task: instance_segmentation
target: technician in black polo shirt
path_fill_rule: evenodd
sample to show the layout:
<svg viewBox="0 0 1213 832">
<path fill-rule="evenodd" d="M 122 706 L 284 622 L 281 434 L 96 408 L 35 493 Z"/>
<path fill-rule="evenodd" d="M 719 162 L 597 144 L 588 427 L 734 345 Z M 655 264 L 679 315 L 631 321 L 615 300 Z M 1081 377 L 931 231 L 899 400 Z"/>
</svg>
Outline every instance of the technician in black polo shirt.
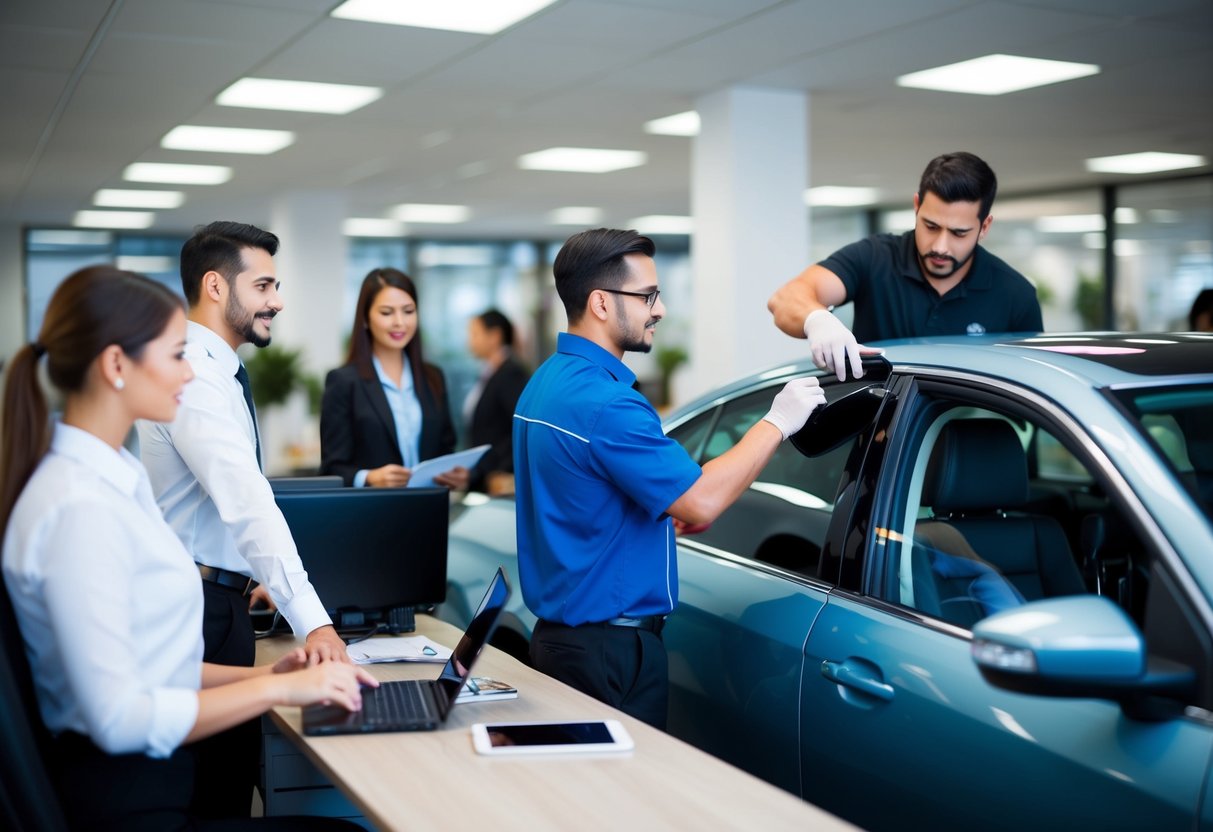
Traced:
<svg viewBox="0 0 1213 832">
<path fill-rule="evenodd" d="M 845 379 L 848 360 L 854 377 L 862 376 L 860 342 L 922 336 L 1042 331 L 1043 324 L 1035 287 L 1023 276 L 979 245 L 994 221 L 990 213 L 997 186 L 995 174 L 983 160 L 968 152 L 940 155 L 927 165 L 914 198 L 915 229 L 900 235 L 878 234 L 844 247 L 819 264 L 813 265 L 778 290 L 767 303 L 779 329 L 794 337 L 808 337 L 815 364 Z M 829 309 L 849 301 L 854 303 L 853 332 L 835 317 Z"/>
</svg>

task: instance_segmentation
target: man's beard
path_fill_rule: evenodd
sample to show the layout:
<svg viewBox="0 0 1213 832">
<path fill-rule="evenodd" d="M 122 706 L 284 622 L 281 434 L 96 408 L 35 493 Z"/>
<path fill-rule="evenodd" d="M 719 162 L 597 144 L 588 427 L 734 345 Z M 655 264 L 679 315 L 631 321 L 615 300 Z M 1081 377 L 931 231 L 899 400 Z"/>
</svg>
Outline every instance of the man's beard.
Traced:
<svg viewBox="0 0 1213 832">
<path fill-rule="evenodd" d="M 925 276 L 936 279 L 943 280 L 951 277 L 960 269 L 971 260 L 975 253 L 976 248 L 963 260 L 958 260 L 951 256 L 929 251 L 926 255 L 918 254 L 921 269 Z M 932 271 L 928 264 L 928 259 L 932 257 L 936 257 L 949 260 L 952 264 L 952 268 L 945 273 L 941 273 Z"/>
<path fill-rule="evenodd" d="M 649 353 L 652 349 L 652 342 L 644 340 L 650 324 L 654 324 L 660 319 L 656 318 L 649 318 L 638 336 L 634 336 L 627 328 L 628 319 L 622 316 L 622 309 L 618 329 L 618 346 L 624 352 Z"/>
<path fill-rule="evenodd" d="M 256 314 L 248 311 L 239 302 L 234 287 L 231 289 L 225 312 L 226 323 L 246 342 L 260 348 L 268 346 L 271 342 L 273 336 L 262 336 L 255 330 Z M 272 318 L 277 313 L 270 311 L 266 313 Z"/>
</svg>

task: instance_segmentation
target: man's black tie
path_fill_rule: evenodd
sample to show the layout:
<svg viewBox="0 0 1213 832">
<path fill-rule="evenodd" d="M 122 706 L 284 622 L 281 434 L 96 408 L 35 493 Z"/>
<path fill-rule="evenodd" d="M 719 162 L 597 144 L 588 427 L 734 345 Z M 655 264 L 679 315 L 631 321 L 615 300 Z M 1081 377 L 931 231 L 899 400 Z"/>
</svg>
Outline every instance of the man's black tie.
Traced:
<svg viewBox="0 0 1213 832">
<path fill-rule="evenodd" d="M 261 465 L 261 450 L 259 433 L 249 377 L 245 366 L 241 361 L 234 376 L 242 388 L 244 398 L 252 420 L 254 429 L 256 458 L 260 469 Z"/>
</svg>

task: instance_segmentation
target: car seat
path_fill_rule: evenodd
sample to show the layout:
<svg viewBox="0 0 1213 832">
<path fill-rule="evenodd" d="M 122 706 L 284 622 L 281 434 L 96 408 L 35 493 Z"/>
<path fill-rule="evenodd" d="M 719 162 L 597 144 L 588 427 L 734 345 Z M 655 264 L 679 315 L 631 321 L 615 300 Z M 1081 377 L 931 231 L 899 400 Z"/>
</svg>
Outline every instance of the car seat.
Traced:
<svg viewBox="0 0 1213 832">
<path fill-rule="evenodd" d="M 1086 593 L 1085 583 L 1060 524 L 1052 517 L 1020 511 L 1030 500 L 1027 458 L 1015 430 L 1004 420 L 993 418 L 951 420 L 944 426 L 935 444 L 924 480 L 922 503 L 932 509 L 932 518 L 918 524 L 915 538 L 932 538 L 944 544 L 942 550 L 953 557 L 969 557 L 931 526 L 934 522 L 948 525 L 966 542 L 974 556 L 1007 579 L 1022 598 L 1029 601 L 1049 597 Z"/>
</svg>

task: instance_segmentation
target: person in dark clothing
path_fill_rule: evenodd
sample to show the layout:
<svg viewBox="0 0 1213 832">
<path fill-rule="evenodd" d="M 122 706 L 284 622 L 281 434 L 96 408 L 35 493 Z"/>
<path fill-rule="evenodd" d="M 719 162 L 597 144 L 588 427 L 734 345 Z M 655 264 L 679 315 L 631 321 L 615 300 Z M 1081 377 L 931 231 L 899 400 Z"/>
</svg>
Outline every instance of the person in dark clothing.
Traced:
<svg viewBox="0 0 1213 832">
<path fill-rule="evenodd" d="M 514 327 L 507 317 L 496 309 L 491 309 L 469 320 L 468 345 L 473 355 L 484 363 L 483 373 L 465 402 L 464 418 L 468 428 L 468 445 L 474 447 L 487 444 L 491 447 L 471 470 L 468 489 L 493 495 L 513 493 L 513 446 L 512 437 L 513 415 L 518 400 L 529 378 L 529 374 L 513 357 Z"/>
<path fill-rule="evenodd" d="M 448 403 L 445 379 L 439 368 L 424 361 L 416 284 L 404 273 L 393 268 L 376 268 L 367 275 L 360 290 L 346 364 L 327 375 L 321 410 L 321 474 L 338 474 L 349 486 L 398 487 L 406 486 L 417 463 L 455 451 L 456 437 Z M 453 488 L 466 488 L 469 469 L 458 467 L 434 478 L 441 485 Z"/>
<path fill-rule="evenodd" d="M 990 230 L 997 180 L 989 165 L 971 153 L 959 152 L 939 156 L 927 165 L 914 198 L 915 228 L 901 235 L 879 234 L 846 246 L 818 264 L 812 265 L 777 291 L 767 302 L 778 329 L 794 337 L 807 337 L 815 364 L 845 380 L 848 361 L 855 378 L 862 376 L 860 342 L 935 335 L 957 335 L 1014 332 L 1040 332 L 1044 327 L 1035 287 L 1018 272 L 979 245 Z M 829 310 L 848 301 L 854 304 L 853 330 L 849 330 Z"/>
</svg>

